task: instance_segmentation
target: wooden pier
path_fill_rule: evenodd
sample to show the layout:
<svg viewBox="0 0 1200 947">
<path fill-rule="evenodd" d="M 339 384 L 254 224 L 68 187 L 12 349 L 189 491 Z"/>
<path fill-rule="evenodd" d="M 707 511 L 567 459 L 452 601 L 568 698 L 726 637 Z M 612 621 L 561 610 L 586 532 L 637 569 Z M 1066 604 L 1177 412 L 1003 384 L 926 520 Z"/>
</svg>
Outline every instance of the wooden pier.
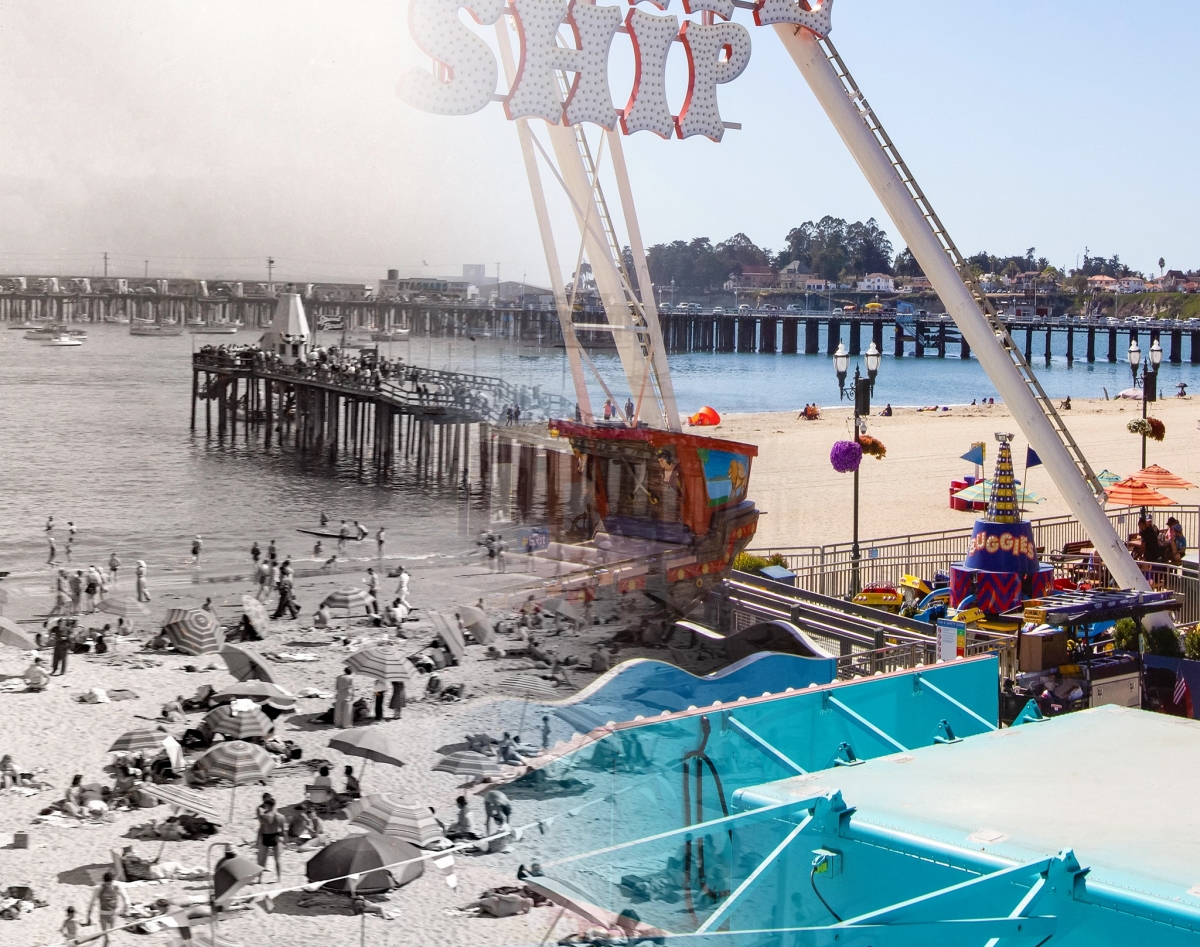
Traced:
<svg viewBox="0 0 1200 947">
<path fill-rule="evenodd" d="M 537 486 L 538 449 L 528 445 L 514 449 L 517 440 L 531 440 L 517 429 L 504 427 L 506 407 L 519 403 L 529 419 L 568 416 L 574 407 L 563 398 L 489 377 L 405 367 L 403 375 L 382 378 L 364 371 L 336 370 L 324 365 L 279 365 L 258 349 L 213 350 L 194 354 L 190 424 L 193 432 L 202 424 L 205 436 L 223 441 L 290 449 L 332 464 L 349 463 L 382 482 L 402 471 L 420 481 L 441 482 L 483 494 L 515 499 L 515 512 L 526 517 L 536 506 Z M 557 482 L 556 470 L 563 460 L 539 459 L 547 471 L 540 480 L 543 485 Z"/>
</svg>

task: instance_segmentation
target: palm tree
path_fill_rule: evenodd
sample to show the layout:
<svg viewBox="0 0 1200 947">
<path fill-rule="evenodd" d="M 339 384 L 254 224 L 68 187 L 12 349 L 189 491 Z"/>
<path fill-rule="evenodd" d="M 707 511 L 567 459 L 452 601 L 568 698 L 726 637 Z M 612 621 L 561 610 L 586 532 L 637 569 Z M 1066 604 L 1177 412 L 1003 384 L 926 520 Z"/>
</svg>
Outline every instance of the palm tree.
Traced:
<svg viewBox="0 0 1200 947">
<path fill-rule="evenodd" d="M 1159 257 L 1158 263 L 1160 270 L 1160 277 L 1162 277 L 1165 266 L 1165 260 L 1163 257 Z"/>
</svg>

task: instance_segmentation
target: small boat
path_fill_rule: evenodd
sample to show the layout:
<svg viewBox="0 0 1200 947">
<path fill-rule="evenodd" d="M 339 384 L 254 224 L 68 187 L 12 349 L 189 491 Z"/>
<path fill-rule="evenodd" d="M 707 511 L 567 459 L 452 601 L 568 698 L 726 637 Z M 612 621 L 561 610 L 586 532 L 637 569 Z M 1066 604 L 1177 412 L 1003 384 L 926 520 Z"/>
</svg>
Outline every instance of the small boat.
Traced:
<svg viewBox="0 0 1200 947">
<path fill-rule="evenodd" d="M 192 334 L 216 334 L 229 335 L 236 334 L 244 325 L 240 323 L 189 323 L 189 329 Z"/>
<path fill-rule="evenodd" d="M 317 529 L 297 527 L 297 532 L 321 538 L 340 539 L 340 534 L 335 531 L 330 531 L 326 529 Z M 349 541 L 362 541 L 355 535 L 348 534 L 346 538 Z"/>
<path fill-rule="evenodd" d="M 373 331 L 370 336 L 372 342 L 383 342 L 404 341 L 409 338 L 410 330 L 407 328 L 394 328 L 389 331 Z"/>
<path fill-rule="evenodd" d="M 57 347 L 66 347 L 81 346 L 84 340 L 83 339 L 64 332 L 42 341 L 42 346 Z"/>
<path fill-rule="evenodd" d="M 28 340 L 44 340 L 54 338 L 61 335 L 66 335 L 82 339 L 86 338 L 87 333 L 85 329 L 70 328 L 64 324 L 49 325 L 42 324 L 26 332 L 24 338 Z"/>
<path fill-rule="evenodd" d="M 19 323 L 7 326 L 9 330 L 20 330 L 24 331 L 41 329 L 47 327 L 47 323 L 42 323 L 26 320 Z"/>
<path fill-rule="evenodd" d="M 139 336 L 170 337 L 183 335 L 184 326 L 177 323 L 155 323 L 136 320 L 130 324 L 130 336 Z"/>
</svg>

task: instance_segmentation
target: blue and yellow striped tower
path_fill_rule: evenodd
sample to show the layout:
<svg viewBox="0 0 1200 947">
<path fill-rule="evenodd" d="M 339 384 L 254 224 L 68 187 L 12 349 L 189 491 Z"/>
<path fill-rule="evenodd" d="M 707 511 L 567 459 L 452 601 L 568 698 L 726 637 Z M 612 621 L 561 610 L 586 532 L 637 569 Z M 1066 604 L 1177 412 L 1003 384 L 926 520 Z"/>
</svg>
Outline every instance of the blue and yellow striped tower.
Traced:
<svg viewBox="0 0 1200 947">
<path fill-rule="evenodd" d="M 1010 444 L 1013 434 L 996 433 L 996 437 L 1000 444 L 986 518 L 988 522 L 1009 524 L 1020 522 L 1021 518 L 1016 496 L 1016 485 Z"/>
</svg>

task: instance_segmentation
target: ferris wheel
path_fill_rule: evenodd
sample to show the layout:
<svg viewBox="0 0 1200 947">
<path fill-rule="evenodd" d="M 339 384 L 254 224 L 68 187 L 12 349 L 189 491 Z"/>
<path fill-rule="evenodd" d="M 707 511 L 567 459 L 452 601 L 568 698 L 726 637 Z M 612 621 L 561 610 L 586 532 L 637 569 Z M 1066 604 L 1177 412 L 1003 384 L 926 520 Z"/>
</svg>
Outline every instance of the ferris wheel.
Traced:
<svg viewBox="0 0 1200 947">
<path fill-rule="evenodd" d="M 682 0 L 684 12 L 700 18 L 682 21 L 668 10 L 671 0 L 649 0 L 661 13 L 565 0 L 411 0 L 410 25 L 415 40 L 434 60 L 433 72 L 413 71 L 401 81 L 402 94 L 416 107 L 445 114 L 466 114 L 498 100 L 516 125 L 583 423 L 593 423 L 588 387 L 589 373 L 611 399 L 612 393 L 577 337 L 580 330 L 611 332 L 636 410 L 628 424 L 678 433 L 680 424 L 621 138 L 645 130 L 665 138 L 703 135 L 719 142 L 729 124 L 720 115 L 718 88 L 742 75 L 751 55 L 751 27 L 733 20 L 736 9 L 750 11 L 754 28 L 773 30 L 786 49 L 981 364 L 1119 585 L 1147 591 L 1150 585 L 1103 511 L 1103 486 L 983 291 L 975 284 L 960 252 L 830 39 L 833 0 Z M 576 279 L 568 289 L 543 185 L 543 167 L 567 196 L 579 233 L 569 252 L 577 274 L 584 259 L 591 263 L 606 322 L 576 321 Z M 637 68 L 626 108 L 614 108 L 608 75 L 609 48 L 618 32 L 630 37 Z M 687 93 L 679 115 L 670 115 L 666 91 L 667 61 L 676 43 L 685 50 L 688 69 Z M 490 47 L 458 18 L 465 9 L 482 25 L 494 24 L 508 92 L 497 96 L 498 67 Z M 601 179 L 614 181 L 629 254 L 622 253 L 622 241 Z M 600 128 L 598 138 L 588 139 L 588 125 Z"/>
</svg>

